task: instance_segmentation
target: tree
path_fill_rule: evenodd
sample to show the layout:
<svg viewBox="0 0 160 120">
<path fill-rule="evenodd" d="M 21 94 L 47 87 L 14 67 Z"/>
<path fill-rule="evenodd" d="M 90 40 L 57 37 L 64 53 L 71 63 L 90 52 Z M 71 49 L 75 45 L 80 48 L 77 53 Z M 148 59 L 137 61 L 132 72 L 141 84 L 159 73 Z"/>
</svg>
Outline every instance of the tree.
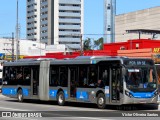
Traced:
<svg viewBox="0 0 160 120">
<path fill-rule="evenodd" d="M 91 43 L 91 39 L 90 38 L 86 38 L 88 39 L 84 40 L 83 49 L 86 50 L 92 50 L 91 47 L 92 47 Z"/>
<path fill-rule="evenodd" d="M 84 45 L 83 43 L 84 48 L 83 46 L 84 50 L 102 50 L 103 48 L 103 37 L 102 37 L 97 40 L 93 40 L 95 39 L 87 38 L 88 39 L 84 40 Z M 91 41 L 92 40 L 94 41 Z"/>
<path fill-rule="evenodd" d="M 98 50 L 102 50 L 103 48 L 103 37 L 99 38 L 99 39 L 94 41 L 94 48 Z"/>
</svg>

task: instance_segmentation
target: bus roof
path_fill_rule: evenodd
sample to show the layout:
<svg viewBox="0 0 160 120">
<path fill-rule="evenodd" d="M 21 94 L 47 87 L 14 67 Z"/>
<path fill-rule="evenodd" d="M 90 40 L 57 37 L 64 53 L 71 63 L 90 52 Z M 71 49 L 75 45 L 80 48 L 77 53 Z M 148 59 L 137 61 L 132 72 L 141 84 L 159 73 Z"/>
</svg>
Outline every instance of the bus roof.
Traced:
<svg viewBox="0 0 160 120">
<path fill-rule="evenodd" d="M 46 58 L 30 59 L 23 59 L 19 60 L 16 62 L 6 62 L 5 61 L 4 66 L 13 66 L 17 65 L 18 66 L 25 65 L 29 66 L 27 65 L 39 65 L 41 61 L 50 61 L 52 65 L 53 64 L 95 64 L 101 61 L 121 61 L 122 65 L 123 64 L 123 60 L 128 60 L 126 59 L 130 60 L 129 59 L 135 60 L 136 58 L 120 57 L 118 56 L 112 57 L 114 56 L 79 56 L 75 58 L 56 59 L 54 58 Z M 144 60 L 144 58 L 137 58 L 138 60 Z"/>
</svg>

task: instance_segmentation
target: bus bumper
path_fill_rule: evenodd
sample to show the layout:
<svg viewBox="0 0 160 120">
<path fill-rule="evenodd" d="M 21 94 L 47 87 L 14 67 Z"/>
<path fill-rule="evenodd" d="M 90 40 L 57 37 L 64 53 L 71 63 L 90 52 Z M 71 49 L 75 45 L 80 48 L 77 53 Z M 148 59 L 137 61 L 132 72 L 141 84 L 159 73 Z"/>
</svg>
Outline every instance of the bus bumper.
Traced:
<svg viewBox="0 0 160 120">
<path fill-rule="evenodd" d="M 125 98 L 123 104 L 147 104 L 154 103 L 158 103 L 158 97 L 148 98 L 127 98 L 129 97 Z"/>
</svg>

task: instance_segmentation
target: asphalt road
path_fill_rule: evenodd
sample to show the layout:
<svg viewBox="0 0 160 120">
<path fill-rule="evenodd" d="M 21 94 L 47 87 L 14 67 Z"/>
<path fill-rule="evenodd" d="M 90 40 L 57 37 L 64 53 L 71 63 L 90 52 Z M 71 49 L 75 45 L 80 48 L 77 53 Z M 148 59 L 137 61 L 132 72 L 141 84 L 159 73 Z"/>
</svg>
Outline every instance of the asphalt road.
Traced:
<svg viewBox="0 0 160 120">
<path fill-rule="evenodd" d="M 149 119 L 148 113 L 154 113 L 151 117 L 158 120 L 160 117 L 160 104 L 157 109 L 155 105 L 138 105 L 118 106 L 107 106 L 106 109 L 101 110 L 97 108 L 97 106 L 93 104 L 72 103 L 68 103 L 64 106 L 59 106 L 58 107 L 57 102 L 35 101 L 30 101 L 28 100 L 22 103 L 19 103 L 16 99 L 10 98 L 3 96 L 0 93 L 0 113 L 2 117 L 2 113 L 3 111 L 3 116 L 5 116 L 7 112 L 11 112 L 12 116 L 16 117 L 16 118 L 5 118 L 6 119 L 27 119 L 32 120 L 47 119 L 66 120 L 70 120 L 74 119 L 79 120 L 85 119 L 86 120 L 103 120 L 108 119 L 112 120 L 117 119 L 128 120 L 128 118 L 131 119 L 135 120 L 135 117 L 132 116 L 138 116 L 142 116 L 140 119 L 145 119 L 145 120 Z M 131 116 L 123 117 L 124 113 Z M 17 118 L 18 115 L 19 115 L 24 118 Z M 153 115 L 158 115 L 158 117 L 153 117 Z M 147 115 L 148 116 L 147 118 L 143 116 L 143 115 Z M 32 118 L 28 118 L 29 115 Z M 5 119 L 1 117 L 0 118 L 1 119 Z M 39 117 L 43 116 L 42 117 L 42 118 Z M 24 116 L 26 115 L 27 117 Z"/>
</svg>

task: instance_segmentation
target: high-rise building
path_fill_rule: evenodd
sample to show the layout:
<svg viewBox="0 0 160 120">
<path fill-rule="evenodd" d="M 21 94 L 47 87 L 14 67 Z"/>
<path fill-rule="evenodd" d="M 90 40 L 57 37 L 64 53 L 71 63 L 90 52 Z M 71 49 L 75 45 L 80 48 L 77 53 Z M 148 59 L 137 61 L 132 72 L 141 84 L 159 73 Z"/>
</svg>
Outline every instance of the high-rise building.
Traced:
<svg viewBox="0 0 160 120">
<path fill-rule="evenodd" d="M 37 41 L 48 44 L 48 45 L 59 44 L 64 44 L 70 48 L 75 50 L 80 49 L 81 39 L 81 34 L 83 34 L 83 32 L 84 20 L 83 22 L 84 16 L 83 12 L 84 10 L 84 0 L 27 0 L 27 39 L 29 39 Z"/>
</svg>

